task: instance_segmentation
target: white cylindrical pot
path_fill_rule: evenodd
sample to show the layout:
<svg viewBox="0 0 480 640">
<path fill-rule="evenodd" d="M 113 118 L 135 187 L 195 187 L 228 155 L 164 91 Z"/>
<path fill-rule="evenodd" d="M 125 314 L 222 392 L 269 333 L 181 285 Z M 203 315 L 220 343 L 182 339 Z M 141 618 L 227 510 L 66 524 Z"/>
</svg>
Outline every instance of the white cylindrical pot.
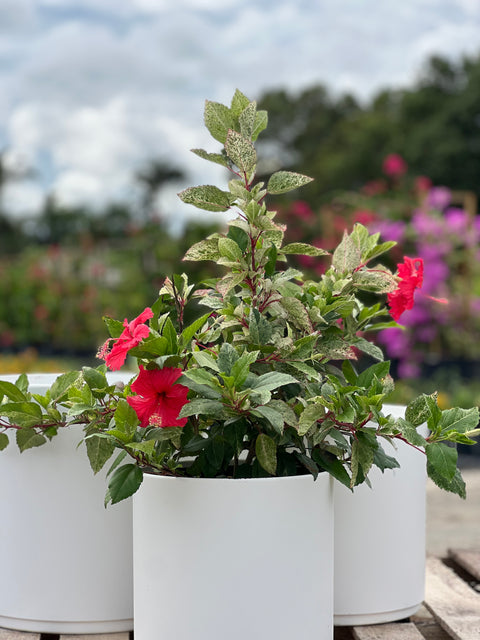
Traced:
<svg viewBox="0 0 480 640">
<path fill-rule="evenodd" d="M 37 632 L 75 634 L 125 631 L 133 628 L 133 604 L 131 499 L 105 510 L 104 499 L 107 484 L 103 473 L 94 476 L 88 461 L 84 445 L 77 449 L 82 436 L 81 426 L 61 430 L 53 440 L 39 447 L 19 453 L 13 436 L 9 445 L 0 455 L 0 547 L 3 551 L 0 573 L 0 627 Z M 30 391 L 43 394 L 58 375 L 30 375 Z M 15 381 L 16 376 L 0 376 L 2 380 Z"/>
<path fill-rule="evenodd" d="M 357 625 L 381 623 L 404 619 L 415 613 L 420 607 L 424 598 L 425 570 L 426 470 L 425 454 L 400 441 L 396 450 L 385 442 L 383 446 L 387 454 L 396 457 L 401 467 L 383 472 L 374 467 L 369 474 L 372 486 L 362 485 L 355 487 L 353 493 L 338 482 L 334 482 L 335 525 L 334 604 L 334 625 Z M 384 413 L 404 418 L 405 407 L 386 404 Z"/>
<path fill-rule="evenodd" d="M 312 637 L 318 640 L 331 640 L 333 633 L 333 528 L 332 480 L 328 474 L 320 474 L 315 482 L 311 476 L 252 479 L 221 479 L 181 478 L 147 475 L 134 498 L 134 640 L 215 640 L 257 638 L 281 640 Z"/>
</svg>

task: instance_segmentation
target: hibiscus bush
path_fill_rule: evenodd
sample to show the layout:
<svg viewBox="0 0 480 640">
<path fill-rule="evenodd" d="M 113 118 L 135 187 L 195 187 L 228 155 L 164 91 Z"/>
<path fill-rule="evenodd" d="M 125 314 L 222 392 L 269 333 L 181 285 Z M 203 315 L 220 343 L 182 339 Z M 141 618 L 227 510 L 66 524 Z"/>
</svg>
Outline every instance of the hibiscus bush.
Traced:
<svg viewBox="0 0 480 640">
<path fill-rule="evenodd" d="M 382 445 L 403 441 L 425 452 L 428 473 L 439 486 L 465 496 L 465 486 L 456 465 L 457 453 L 448 443 L 472 444 L 479 418 L 477 408 L 440 411 L 434 395 L 423 395 L 409 402 L 404 420 L 383 413 L 383 404 L 395 387 L 381 349 L 365 338 L 371 332 L 395 327 L 402 313 L 413 306 L 415 292 L 422 284 L 423 260 L 406 257 L 395 273 L 381 261 L 395 244 L 382 241 L 359 223 L 343 237 L 332 252 L 300 241 L 285 242 L 285 227 L 276 221 L 276 212 L 267 208 L 267 199 L 309 184 L 308 176 L 278 170 L 265 183 L 256 179 L 257 156 L 254 142 L 267 124 L 267 115 L 237 90 L 229 106 L 207 101 L 204 114 L 206 127 L 222 149 L 218 153 L 195 148 L 197 157 L 225 166 L 231 177 L 225 190 L 212 185 L 191 187 L 179 194 L 182 201 L 208 212 L 235 212 L 224 232 L 214 233 L 190 247 L 184 259 L 191 262 L 211 261 L 223 268 L 223 275 L 192 285 L 185 274 L 165 279 L 157 300 L 132 321 L 104 318 L 110 335 L 97 354 L 105 363 L 61 375 L 45 396 L 29 394 L 27 377 L 21 376 L 15 384 L 0 381 L 0 448 L 7 446 L 9 430 L 14 432 L 20 450 L 43 444 L 61 429 L 76 423 L 84 424 L 84 438 L 92 468 L 96 473 L 111 459 L 106 501 L 115 503 L 133 494 L 141 484 L 144 472 L 179 476 L 244 478 L 327 473 L 351 488 L 367 480 L 372 465 L 384 470 L 399 466 L 391 451 Z M 318 278 L 307 279 L 289 263 L 292 255 L 327 260 L 330 264 Z M 138 371 L 127 384 L 112 384 L 106 370 L 118 371 L 128 356 L 138 361 Z M 426 421 L 431 434 L 425 438 L 416 429 Z M 360 354 L 369 360 L 368 366 L 358 367 Z M 188 313 L 192 303 L 198 315 Z"/>
</svg>

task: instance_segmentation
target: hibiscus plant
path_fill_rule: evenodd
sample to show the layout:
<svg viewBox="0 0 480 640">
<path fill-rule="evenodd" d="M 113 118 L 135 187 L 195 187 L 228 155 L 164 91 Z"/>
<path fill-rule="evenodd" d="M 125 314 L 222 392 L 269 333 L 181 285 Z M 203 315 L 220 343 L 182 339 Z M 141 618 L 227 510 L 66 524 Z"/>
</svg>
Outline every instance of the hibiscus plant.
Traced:
<svg viewBox="0 0 480 640">
<path fill-rule="evenodd" d="M 264 183 L 256 179 L 257 155 L 254 142 L 267 124 L 267 114 L 237 90 L 229 107 L 207 100 L 204 114 L 207 130 L 222 146 L 220 153 L 194 149 L 196 156 L 223 166 L 231 175 L 226 191 L 211 185 L 188 188 L 179 194 L 182 201 L 205 211 L 234 213 L 224 233 L 215 233 L 187 250 L 185 261 L 212 260 L 226 270 L 222 277 L 191 285 L 185 275 L 167 276 L 155 303 L 130 322 L 105 318 L 110 337 L 99 351 L 102 365 L 62 374 L 44 396 L 29 393 L 27 376 L 21 375 L 15 384 L 0 381 L 0 449 L 8 445 L 8 431 L 14 432 L 20 451 L 43 444 L 62 428 L 81 423 L 92 470 L 97 473 L 109 460 L 107 502 L 115 503 L 133 494 L 140 486 L 144 472 L 177 476 L 249 478 L 327 472 L 351 489 L 366 480 L 373 464 L 383 471 L 398 466 L 396 459 L 384 451 L 383 443 L 403 441 L 425 452 L 428 474 L 440 487 L 465 496 L 465 486 L 457 467 L 457 452 L 452 443 L 474 444 L 479 417 L 477 408 L 440 410 L 434 395 L 422 395 L 408 405 L 404 418 L 394 418 L 382 409 L 394 385 L 381 349 L 367 338 L 375 331 L 396 325 L 402 313 L 414 304 L 414 291 L 422 285 L 423 260 L 406 257 L 395 274 L 381 263 L 381 256 L 394 247 L 394 242 L 379 243 L 379 234 L 371 235 L 363 225 L 356 224 L 331 253 L 302 242 L 284 243 L 285 227 L 275 221 L 275 212 L 267 208 L 266 199 L 298 188 L 311 182 L 307 176 L 278 170 Z M 290 255 L 330 258 L 330 267 L 316 280 L 304 280 L 302 273 L 288 264 Z M 106 372 L 123 367 L 128 359 L 136 368 L 127 384 L 112 384 Z M 416 429 L 426 422 L 430 435 L 423 436 Z"/>
</svg>

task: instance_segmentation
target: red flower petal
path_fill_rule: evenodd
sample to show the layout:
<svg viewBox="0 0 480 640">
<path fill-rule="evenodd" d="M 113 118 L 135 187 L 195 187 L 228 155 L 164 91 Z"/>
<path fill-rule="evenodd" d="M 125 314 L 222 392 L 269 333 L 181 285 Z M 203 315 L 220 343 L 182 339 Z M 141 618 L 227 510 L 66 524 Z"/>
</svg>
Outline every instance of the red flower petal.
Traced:
<svg viewBox="0 0 480 640">
<path fill-rule="evenodd" d="M 387 295 L 390 313 L 394 320 L 398 321 L 403 312 L 412 308 L 414 303 L 414 291 L 422 286 L 423 280 L 423 260 L 419 258 L 412 259 L 404 256 L 404 263 L 398 264 L 398 275 L 400 279 L 398 288 Z"/>
<path fill-rule="evenodd" d="M 139 316 L 129 323 L 126 318 L 123 324 L 125 328 L 119 337 L 114 343 L 110 353 L 105 353 L 103 347 L 101 353 L 104 358 L 107 365 L 113 371 L 121 368 L 125 361 L 129 350 L 137 346 L 144 338 L 148 337 L 150 332 L 149 327 L 144 324 L 148 319 L 153 317 L 153 312 L 150 308 L 146 308 Z"/>
<path fill-rule="evenodd" d="M 142 428 L 151 425 L 163 427 L 185 426 L 188 418 L 178 418 L 179 411 L 187 402 L 188 388 L 180 384 L 175 384 L 183 371 L 179 368 L 170 368 L 147 370 L 141 365 L 138 377 L 131 386 L 131 390 L 138 395 L 128 397 L 127 401 L 137 414 Z"/>
</svg>

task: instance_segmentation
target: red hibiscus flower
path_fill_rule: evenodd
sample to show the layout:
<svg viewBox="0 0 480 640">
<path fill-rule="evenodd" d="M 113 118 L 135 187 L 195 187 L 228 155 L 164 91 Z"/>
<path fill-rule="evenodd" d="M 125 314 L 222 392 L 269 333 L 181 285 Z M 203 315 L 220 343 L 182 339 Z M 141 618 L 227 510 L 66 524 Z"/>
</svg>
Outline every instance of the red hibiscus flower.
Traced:
<svg viewBox="0 0 480 640">
<path fill-rule="evenodd" d="M 124 329 L 121 335 L 115 341 L 110 351 L 109 350 L 111 339 L 106 341 L 99 351 L 98 357 L 104 359 L 108 367 L 113 371 L 120 369 L 125 362 L 128 351 L 138 345 L 144 338 L 148 337 L 150 330 L 144 323 L 154 316 L 153 312 L 150 308 L 146 308 L 137 318 L 130 322 L 126 318 L 123 323 Z"/>
<path fill-rule="evenodd" d="M 188 402 L 187 398 L 188 388 L 180 384 L 175 384 L 183 371 L 179 368 L 168 368 L 147 370 L 140 366 L 140 373 L 135 381 L 131 386 L 131 390 L 138 395 L 128 397 L 127 401 L 135 411 L 140 421 L 140 427 L 154 426 L 163 427 L 184 427 L 188 418 L 177 418 L 181 408 Z"/>
<path fill-rule="evenodd" d="M 391 315 L 395 321 L 398 321 L 403 312 L 412 308 L 414 303 L 414 291 L 422 286 L 423 278 L 423 261 L 420 257 L 412 259 L 404 256 L 404 263 L 398 264 L 398 275 L 400 279 L 399 285 L 397 289 L 387 295 Z"/>
</svg>

